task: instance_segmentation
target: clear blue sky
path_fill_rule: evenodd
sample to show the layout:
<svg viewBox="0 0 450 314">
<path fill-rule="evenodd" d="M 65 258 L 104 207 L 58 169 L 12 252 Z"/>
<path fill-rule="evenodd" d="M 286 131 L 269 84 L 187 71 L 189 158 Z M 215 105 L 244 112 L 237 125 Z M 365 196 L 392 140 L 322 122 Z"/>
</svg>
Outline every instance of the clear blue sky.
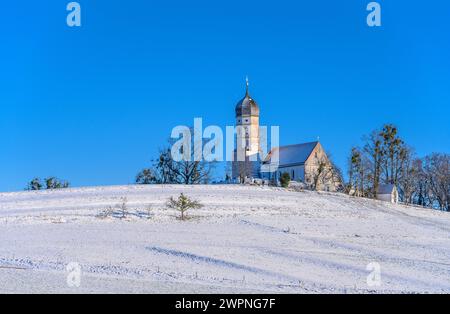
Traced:
<svg viewBox="0 0 450 314">
<path fill-rule="evenodd" d="M 398 124 L 402 137 L 422 155 L 435 151 L 450 152 L 450 1 L 379 1 L 382 6 L 382 28 L 369 28 L 366 24 L 366 0 L 340 1 L 319 0 L 311 1 L 245 1 L 225 0 L 159 1 L 137 0 L 122 1 L 88 0 L 79 1 L 82 8 L 82 28 L 69 28 L 66 24 L 66 0 L 40 1 L 6 1 L 0 5 L 0 191 L 22 190 L 33 177 L 59 176 L 76 186 L 132 183 L 137 171 L 146 166 L 165 142 L 172 128 L 179 124 L 193 124 L 193 117 L 203 117 L 205 124 L 230 125 L 234 124 L 234 105 L 245 93 L 244 77 L 249 74 L 252 95 L 260 105 L 262 125 L 280 125 L 281 145 L 315 140 L 317 136 L 343 169 L 351 146 L 360 144 L 361 136 L 387 122 Z"/>
</svg>

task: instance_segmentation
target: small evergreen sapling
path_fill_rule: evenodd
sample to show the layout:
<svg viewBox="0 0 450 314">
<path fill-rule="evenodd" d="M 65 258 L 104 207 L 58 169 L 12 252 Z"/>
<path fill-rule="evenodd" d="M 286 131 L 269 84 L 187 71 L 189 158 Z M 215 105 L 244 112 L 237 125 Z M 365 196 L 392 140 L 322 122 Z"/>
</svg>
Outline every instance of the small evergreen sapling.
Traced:
<svg viewBox="0 0 450 314">
<path fill-rule="evenodd" d="M 128 209 L 127 205 L 128 199 L 126 197 L 122 197 L 124 198 L 121 198 L 121 203 L 117 206 L 119 210 L 120 217 L 118 218 L 122 219 L 125 219 L 128 213 Z"/>
<path fill-rule="evenodd" d="M 197 201 L 193 200 L 181 193 L 179 197 L 176 199 L 172 197 L 169 199 L 166 205 L 168 208 L 178 210 L 181 214 L 180 220 L 185 220 L 186 216 L 185 214 L 187 210 L 192 209 L 197 209 L 203 207 L 203 205 Z"/>
<path fill-rule="evenodd" d="M 148 205 L 146 208 L 147 215 L 147 219 L 150 219 L 152 217 L 153 213 L 153 209 L 151 205 Z"/>
</svg>

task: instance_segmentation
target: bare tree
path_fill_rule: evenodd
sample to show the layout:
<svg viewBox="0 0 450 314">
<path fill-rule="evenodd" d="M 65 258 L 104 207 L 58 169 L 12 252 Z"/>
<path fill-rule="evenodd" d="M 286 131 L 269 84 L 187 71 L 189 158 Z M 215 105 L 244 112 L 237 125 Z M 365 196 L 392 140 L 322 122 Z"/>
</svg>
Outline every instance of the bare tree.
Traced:
<svg viewBox="0 0 450 314">
<path fill-rule="evenodd" d="M 358 196 L 376 197 L 378 187 L 381 183 L 388 184 L 394 184 L 398 187 L 402 201 L 406 203 L 411 203 L 443 210 L 449 211 L 450 189 L 449 166 L 450 155 L 434 153 L 421 159 L 415 157 L 414 150 L 406 144 L 399 136 L 397 128 L 391 124 L 387 124 L 380 131 L 375 130 L 368 137 L 364 137 L 365 143 L 363 149 L 353 148 L 349 160 L 349 181 L 347 190 Z"/>
<path fill-rule="evenodd" d="M 313 189 L 316 190 L 326 188 L 328 189 L 331 185 L 335 188 L 339 189 L 342 182 L 342 174 L 340 170 L 334 163 L 331 159 L 331 155 L 329 153 L 328 156 L 329 157 L 323 156 L 316 158 L 313 166 L 310 166 L 309 177 L 306 181 L 311 183 Z"/>
<path fill-rule="evenodd" d="M 234 176 L 239 178 L 239 183 L 243 183 L 245 182 L 245 178 L 251 177 L 252 176 L 254 164 L 253 163 L 247 155 L 244 160 L 240 161 L 233 161 L 232 165 L 233 169 Z"/>
<path fill-rule="evenodd" d="M 416 171 L 413 177 L 414 181 L 414 190 L 413 203 L 421 206 L 428 207 L 432 207 L 432 201 L 430 196 L 429 179 L 423 168 L 424 160 L 419 158 L 414 160 L 413 166 L 416 170 Z"/>
<path fill-rule="evenodd" d="M 372 183 L 370 187 L 371 193 L 374 197 L 376 197 L 380 182 L 380 178 L 382 169 L 383 159 L 383 148 L 382 146 L 383 142 L 383 138 L 380 131 L 375 130 L 368 137 L 364 137 L 366 142 L 364 146 L 363 151 L 366 157 L 368 168 L 366 172 L 367 173 L 367 177 L 371 179 Z"/>
<path fill-rule="evenodd" d="M 371 189 L 369 183 L 370 176 L 369 175 L 370 163 L 367 157 L 361 149 L 355 147 L 351 149 L 351 154 L 349 160 L 349 179 L 350 179 L 347 190 L 354 195 L 361 197 L 368 196 L 368 191 Z"/>
<path fill-rule="evenodd" d="M 160 151 L 160 157 L 157 165 L 156 166 L 157 177 L 159 178 L 160 183 L 183 184 L 197 184 L 210 182 L 212 173 L 215 166 L 215 162 L 209 162 L 202 160 L 201 161 L 191 160 L 174 161 L 170 149 Z"/>
<path fill-rule="evenodd" d="M 216 161 L 195 160 L 193 152 L 189 160 L 174 161 L 170 147 L 160 149 L 158 157 L 154 162 L 153 168 L 144 169 L 136 176 L 136 182 L 140 184 L 206 184 L 210 182 L 216 165 Z"/>
<path fill-rule="evenodd" d="M 312 182 L 312 186 L 314 190 L 318 190 L 319 188 L 319 184 L 323 182 L 327 176 L 327 162 L 322 158 L 318 160 L 317 159 L 317 163 L 309 173 L 311 178 L 310 178 L 309 182 Z"/>
<path fill-rule="evenodd" d="M 424 160 L 424 169 L 425 175 L 428 181 L 430 194 L 429 196 L 433 203 L 437 203 L 439 209 L 446 211 L 450 211 L 450 155 L 446 154 L 433 153 L 429 156 L 426 156 Z"/>
<path fill-rule="evenodd" d="M 154 173 L 153 169 L 149 168 L 145 168 L 147 169 L 144 169 L 136 175 L 136 180 L 135 180 L 137 184 L 152 184 L 157 182 L 157 179 Z"/>
<path fill-rule="evenodd" d="M 419 173 L 418 164 L 414 156 L 412 148 L 408 148 L 405 146 L 402 151 L 400 162 L 400 166 L 398 182 L 398 186 L 400 190 L 402 199 L 404 203 L 410 204 L 414 202 L 415 191 L 417 187 L 417 180 L 420 180 Z"/>
</svg>

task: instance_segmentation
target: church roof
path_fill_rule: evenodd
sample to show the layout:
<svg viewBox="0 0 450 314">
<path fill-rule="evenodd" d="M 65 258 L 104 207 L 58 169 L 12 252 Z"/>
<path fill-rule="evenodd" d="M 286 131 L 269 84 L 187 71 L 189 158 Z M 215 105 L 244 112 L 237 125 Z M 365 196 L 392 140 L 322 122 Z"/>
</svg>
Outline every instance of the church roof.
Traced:
<svg viewBox="0 0 450 314">
<path fill-rule="evenodd" d="M 380 195 L 385 194 L 389 194 L 393 193 L 393 192 L 396 188 L 394 184 L 383 184 L 379 186 L 378 189 L 377 193 Z"/>
<path fill-rule="evenodd" d="M 272 149 L 263 163 L 270 163 L 271 156 L 278 151 L 279 153 L 279 167 L 287 166 L 292 165 L 304 164 L 311 154 L 319 142 L 315 141 L 316 142 L 312 142 L 292 145 L 284 146 L 277 147 Z"/>
<path fill-rule="evenodd" d="M 249 95 L 248 80 L 247 78 L 246 92 L 246 96 L 237 103 L 235 111 L 236 111 L 236 116 L 248 115 L 255 116 L 259 116 L 259 107 L 254 99 Z"/>
</svg>

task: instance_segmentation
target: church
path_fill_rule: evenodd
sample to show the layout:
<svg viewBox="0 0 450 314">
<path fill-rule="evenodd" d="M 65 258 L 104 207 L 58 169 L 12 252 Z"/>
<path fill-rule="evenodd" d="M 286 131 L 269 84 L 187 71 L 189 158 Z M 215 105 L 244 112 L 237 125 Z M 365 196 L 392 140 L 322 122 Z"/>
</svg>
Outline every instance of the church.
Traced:
<svg viewBox="0 0 450 314">
<path fill-rule="evenodd" d="M 259 123 L 260 113 L 260 109 L 257 103 L 249 94 L 249 84 L 247 78 L 245 96 L 238 102 L 235 109 L 237 137 L 237 147 L 234 153 L 234 159 L 232 167 L 232 176 L 235 181 L 243 182 L 247 179 L 262 179 L 270 181 L 276 184 L 279 182 L 280 178 L 283 173 L 288 173 L 292 181 L 303 183 L 306 187 L 317 190 L 336 191 L 342 186 L 341 178 L 327 156 L 325 151 L 319 141 L 283 146 L 273 147 L 267 155 L 261 157 L 262 153 L 260 138 L 260 127 Z M 237 158 L 239 154 L 245 158 Z"/>
</svg>

